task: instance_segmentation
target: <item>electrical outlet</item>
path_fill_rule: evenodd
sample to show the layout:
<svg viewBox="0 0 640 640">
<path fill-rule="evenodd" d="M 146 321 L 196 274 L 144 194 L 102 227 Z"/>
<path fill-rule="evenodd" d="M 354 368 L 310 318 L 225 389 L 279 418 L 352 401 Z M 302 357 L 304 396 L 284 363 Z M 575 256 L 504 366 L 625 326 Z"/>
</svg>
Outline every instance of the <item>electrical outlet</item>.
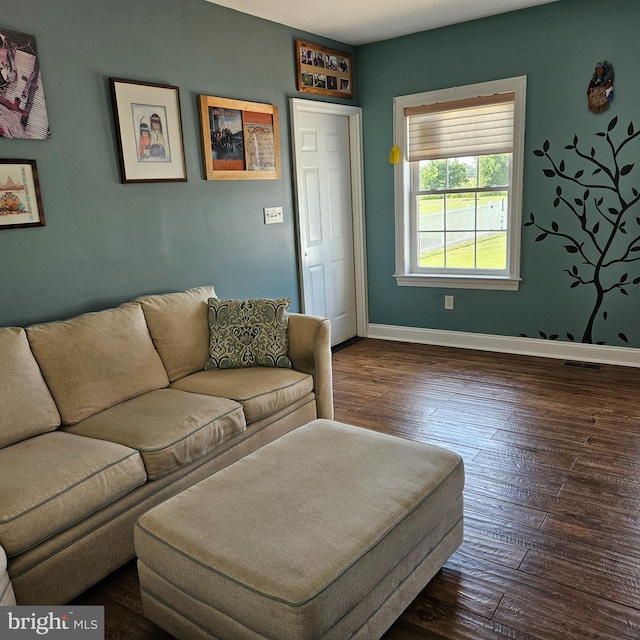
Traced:
<svg viewBox="0 0 640 640">
<path fill-rule="evenodd" d="M 271 207 L 263 207 L 264 217 L 264 224 L 274 224 L 283 222 L 283 206 L 273 206 Z"/>
<path fill-rule="evenodd" d="M 446 295 L 448 296 L 445 296 L 444 308 L 448 310 L 452 310 L 454 307 L 454 296 Z"/>
</svg>

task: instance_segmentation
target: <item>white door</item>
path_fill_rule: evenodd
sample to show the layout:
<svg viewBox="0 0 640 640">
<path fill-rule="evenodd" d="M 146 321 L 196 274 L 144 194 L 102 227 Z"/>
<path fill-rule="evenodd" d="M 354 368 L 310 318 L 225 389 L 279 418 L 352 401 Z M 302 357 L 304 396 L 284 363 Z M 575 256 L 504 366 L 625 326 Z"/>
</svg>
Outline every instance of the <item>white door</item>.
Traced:
<svg viewBox="0 0 640 640">
<path fill-rule="evenodd" d="M 304 312 L 329 318 L 332 326 L 332 345 L 337 344 L 358 335 L 358 308 L 356 255 L 354 237 L 352 135 L 353 122 L 340 106 L 293 99 L 292 108 L 293 137 L 297 193 L 300 268 Z"/>
</svg>

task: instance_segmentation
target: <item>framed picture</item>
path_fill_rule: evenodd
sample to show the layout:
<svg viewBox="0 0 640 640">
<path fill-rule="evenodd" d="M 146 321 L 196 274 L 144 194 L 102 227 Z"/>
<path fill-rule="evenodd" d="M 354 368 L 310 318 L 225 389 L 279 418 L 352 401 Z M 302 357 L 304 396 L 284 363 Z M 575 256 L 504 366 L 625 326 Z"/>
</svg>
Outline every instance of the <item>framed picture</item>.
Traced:
<svg viewBox="0 0 640 640">
<path fill-rule="evenodd" d="M 121 179 L 122 183 L 183 181 L 187 180 L 183 141 L 179 95 L 179 89 L 173 86 L 110 78 L 110 82 L 118 149 Z"/>
<path fill-rule="evenodd" d="M 200 95 L 200 110 L 205 176 L 207 180 L 254 179 L 280 179 L 280 151 L 277 107 L 273 105 Z"/>
<path fill-rule="evenodd" d="M 0 159 L 0 230 L 6 229 L 45 226 L 45 220 L 41 200 L 36 164 L 35 160 L 9 159 Z"/>
<path fill-rule="evenodd" d="M 44 93 L 40 61 L 37 51 L 35 36 L 0 28 L 0 136 L 10 138 L 35 139 L 48 139 L 50 135 L 48 116 Z"/>
<path fill-rule="evenodd" d="M 353 97 L 352 59 L 350 54 L 326 48 L 321 46 L 298 40 L 296 44 L 297 68 L 297 85 L 299 91 L 304 92 L 335 96 L 349 98 Z"/>
</svg>

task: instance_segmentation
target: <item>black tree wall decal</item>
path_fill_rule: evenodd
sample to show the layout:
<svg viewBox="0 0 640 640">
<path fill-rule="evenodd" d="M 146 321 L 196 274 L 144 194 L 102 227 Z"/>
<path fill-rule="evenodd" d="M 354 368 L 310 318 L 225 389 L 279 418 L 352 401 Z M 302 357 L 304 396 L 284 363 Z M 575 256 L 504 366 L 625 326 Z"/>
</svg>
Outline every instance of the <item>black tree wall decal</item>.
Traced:
<svg viewBox="0 0 640 640">
<path fill-rule="evenodd" d="M 564 269 L 571 281 L 571 288 L 586 286 L 595 289 L 595 299 L 581 338 L 582 343 L 594 343 L 594 326 L 598 319 L 607 320 L 607 312 L 603 309 L 606 296 L 613 293 L 627 295 L 630 286 L 640 284 L 640 277 L 632 277 L 631 268 L 640 261 L 640 216 L 636 213 L 640 199 L 640 193 L 631 176 L 635 163 L 624 163 L 622 151 L 640 135 L 632 123 L 628 126 L 625 137 L 616 144 L 612 134 L 618 123 L 617 115 L 608 124 L 607 131 L 595 134 L 605 140 L 604 150 L 597 152 L 593 145 L 587 153 L 578 146 L 578 137 L 574 135 L 573 142 L 564 148 L 574 153 L 576 166 L 583 167 L 574 173 L 561 158 L 558 163 L 549 153 L 550 145 L 548 140 L 533 154 L 548 159 L 549 167 L 543 170 L 545 176 L 559 180 L 553 207 L 568 215 L 552 220 L 549 225 L 538 223 L 532 212 L 525 226 L 533 226 L 541 232 L 536 239 L 536 243 L 554 237 L 565 242 L 564 249 L 576 260 L 570 268 Z M 557 339 L 559 335 L 548 335 L 540 330 L 542 338 Z M 619 333 L 617 337 L 628 343 L 626 333 Z M 569 340 L 575 340 L 574 334 L 566 333 Z"/>
</svg>

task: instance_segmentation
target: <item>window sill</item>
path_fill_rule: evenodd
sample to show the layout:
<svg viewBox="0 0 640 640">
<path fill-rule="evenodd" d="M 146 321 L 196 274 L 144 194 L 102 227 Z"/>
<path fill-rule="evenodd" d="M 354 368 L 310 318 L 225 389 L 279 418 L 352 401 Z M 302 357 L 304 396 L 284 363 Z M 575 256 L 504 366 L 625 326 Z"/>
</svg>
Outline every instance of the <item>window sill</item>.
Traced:
<svg viewBox="0 0 640 640">
<path fill-rule="evenodd" d="M 514 291 L 518 290 L 521 279 L 496 276 L 484 276 L 480 277 L 468 276 L 448 276 L 417 274 L 394 274 L 398 286 L 415 287 L 426 287 L 449 288 Z"/>
</svg>

